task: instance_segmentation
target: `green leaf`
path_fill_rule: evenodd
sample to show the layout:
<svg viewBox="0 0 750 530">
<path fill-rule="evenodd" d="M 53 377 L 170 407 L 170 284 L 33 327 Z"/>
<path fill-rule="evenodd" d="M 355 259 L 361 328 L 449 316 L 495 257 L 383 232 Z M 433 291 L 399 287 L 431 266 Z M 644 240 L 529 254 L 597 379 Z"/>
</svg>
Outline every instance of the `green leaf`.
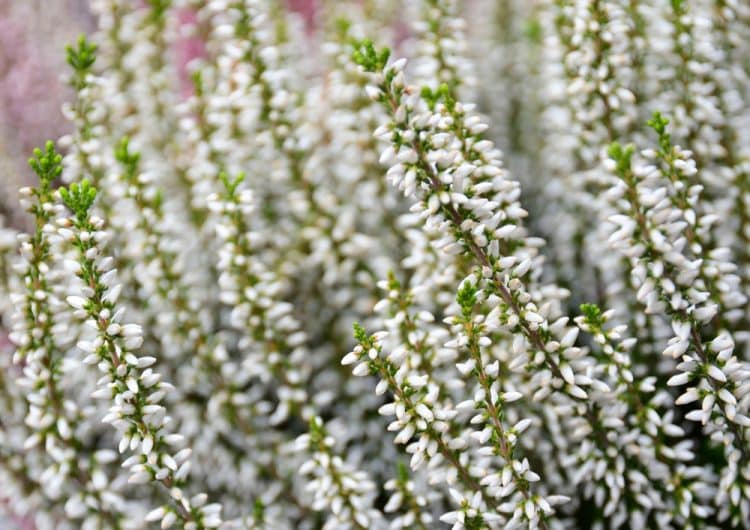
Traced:
<svg viewBox="0 0 750 530">
<path fill-rule="evenodd" d="M 66 46 L 66 58 L 69 65 L 78 73 L 86 73 L 94 63 L 96 59 L 96 54 L 97 48 L 96 44 L 90 43 L 85 34 L 81 34 L 78 39 L 75 47 L 70 45 Z"/>
<path fill-rule="evenodd" d="M 354 322 L 353 327 L 354 333 L 354 337 L 357 342 L 361 344 L 367 343 L 369 339 L 366 331 L 358 322 Z"/>
<path fill-rule="evenodd" d="M 264 521 L 265 517 L 265 506 L 263 502 L 260 498 L 256 498 L 253 508 L 253 519 L 256 523 L 260 523 Z"/>
<path fill-rule="evenodd" d="M 121 139 L 115 147 L 114 153 L 116 160 L 122 164 L 126 170 L 129 176 L 134 176 L 137 171 L 137 167 L 140 159 L 140 153 L 130 151 L 129 146 L 129 138 L 126 136 Z"/>
<path fill-rule="evenodd" d="M 653 114 L 651 119 L 647 121 L 647 125 L 653 129 L 657 134 L 661 135 L 665 133 L 669 120 L 664 117 L 659 111 L 655 111 Z"/>
<path fill-rule="evenodd" d="M 56 152 L 54 142 L 49 139 L 45 144 L 45 149 L 35 148 L 33 152 L 34 156 L 28 160 L 30 166 L 40 179 L 42 189 L 47 190 L 54 179 L 58 177 L 62 172 L 62 156 Z"/>
<path fill-rule="evenodd" d="M 657 134 L 660 147 L 663 153 L 668 153 L 671 149 L 671 137 L 667 130 L 667 125 L 669 124 L 669 120 L 662 115 L 659 111 L 655 111 L 653 114 L 651 119 L 647 121 L 647 125 L 653 129 Z"/>
<path fill-rule="evenodd" d="M 239 172 L 234 179 L 231 179 L 226 173 L 222 171 L 219 175 L 220 180 L 224 185 L 228 197 L 234 197 L 237 187 L 244 181 L 245 177 L 245 172 Z"/>
<path fill-rule="evenodd" d="M 459 305 L 462 309 L 462 312 L 465 318 L 468 318 L 472 313 L 477 301 L 477 290 L 476 286 L 466 280 L 458 291 L 456 299 Z"/>
<path fill-rule="evenodd" d="M 91 207 L 96 198 L 97 192 L 96 188 L 92 186 L 88 180 L 84 179 L 79 183 L 73 183 L 67 188 L 61 188 L 60 193 L 64 203 L 76 216 L 80 221 L 86 218 Z"/>
<path fill-rule="evenodd" d="M 384 69 L 390 56 L 390 49 L 384 48 L 379 51 L 375 48 L 372 41 L 368 39 L 364 39 L 354 43 L 354 49 L 352 53 L 352 57 L 356 64 L 361 65 L 367 72 L 379 72 Z"/>
<path fill-rule="evenodd" d="M 608 156 L 616 162 L 616 171 L 618 175 L 622 175 L 630 170 L 632 157 L 634 153 L 634 146 L 628 145 L 624 147 L 617 142 L 613 142 L 607 150 Z"/>
<path fill-rule="evenodd" d="M 595 304 L 590 303 L 585 303 L 580 305 L 580 310 L 583 316 L 586 323 L 593 328 L 600 328 L 604 323 L 601 309 Z"/>
</svg>

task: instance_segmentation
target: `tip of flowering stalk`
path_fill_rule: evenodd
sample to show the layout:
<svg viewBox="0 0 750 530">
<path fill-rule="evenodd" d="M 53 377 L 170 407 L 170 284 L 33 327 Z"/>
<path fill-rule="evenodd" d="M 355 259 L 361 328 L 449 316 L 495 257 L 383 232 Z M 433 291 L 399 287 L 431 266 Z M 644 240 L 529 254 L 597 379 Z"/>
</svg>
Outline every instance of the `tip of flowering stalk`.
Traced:
<svg viewBox="0 0 750 530">
<path fill-rule="evenodd" d="M 632 145 L 622 146 L 619 142 L 614 142 L 608 146 L 607 152 L 608 156 L 614 161 L 614 167 L 609 171 L 614 171 L 620 175 L 625 173 L 630 168 L 632 156 L 635 150 Z"/>
<path fill-rule="evenodd" d="M 665 131 L 666 127 L 669 123 L 669 120 L 662 115 L 660 111 L 654 111 L 651 118 L 646 122 L 648 126 L 652 128 L 657 134 L 661 134 Z"/>
<path fill-rule="evenodd" d="M 219 177 L 224 186 L 227 193 L 230 197 L 233 196 L 240 184 L 244 181 L 245 177 L 245 172 L 239 172 L 234 178 L 230 178 L 225 172 L 220 172 Z"/>
<path fill-rule="evenodd" d="M 78 217 L 85 217 L 96 198 L 97 194 L 97 190 L 87 179 L 83 179 L 80 183 L 73 183 L 67 188 L 60 188 L 60 194 L 66 206 Z"/>
<path fill-rule="evenodd" d="M 50 183 L 62 173 L 62 156 L 56 152 L 54 141 L 48 140 L 45 144 L 44 149 L 36 148 L 33 151 L 33 157 L 28 159 L 28 164 L 39 177 L 43 189 L 47 189 Z"/>
<path fill-rule="evenodd" d="M 66 46 L 66 59 L 69 65 L 77 72 L 85 72 L 90 69 L 96 59 L 97 45 L 88 41 L 86 34 L 81 34 L 78 38 L 75 46 L 70 45 Z"/>
<path fill-rule="evenodd" d="M 358 322 L 354 322 L 353 327 L 354 337 L 357 342 L 362 343 L 367 342 L 368 336 L 366 330 Z"/>
<path fill-rule="evenodd" d="M 366 71 L 374 73 L 382 71 L 385 67 L 390 56 L 390 49 L 384 48 L 378 51 L 371 40 L 364 39 L 354 43 L 354 49 L 352 53 L 352 58 L 354 62 L 360 66 Z"/>
</svg>

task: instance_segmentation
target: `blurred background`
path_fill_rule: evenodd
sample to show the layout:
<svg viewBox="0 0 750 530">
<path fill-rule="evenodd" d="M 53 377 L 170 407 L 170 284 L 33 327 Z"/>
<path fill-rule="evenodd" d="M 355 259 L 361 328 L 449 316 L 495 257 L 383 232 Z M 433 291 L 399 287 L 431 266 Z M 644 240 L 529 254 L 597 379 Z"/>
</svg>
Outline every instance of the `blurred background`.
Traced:
<svg viewBox="0 0 750 530">
<path fill-rule="evenodd" d="M 26 163 L 33 149 L 48 139 L 56 139 L 67 131 L 69 127 L 60 110 L 62 103 L 72 96 L 61 76 L 67 71 L 64 48 L 82 32 L 91 33 L 95 28 L 96 22 L 88 8 L 89 0 L 0 0 L 0 217 L 4 217 L 6 223 L 19 228 L 23 226 L 25 220 L 16 207 L 18 188 L 30 182 L 31 172 Z M 288 7 L 310 17 L 317 0 L 286 0 Z"/>
<path fill-rule="evenodd" d="M 18 187 L 30 181 L 31 173 L 25 162 L 32 149 L 48 139 L 58 138 L 68 127 L 60 111 L 61 104 L 69 95 L 61 76 L 65 71 L 64 45 L 75 40 L 76 34 L 92 31 L 95 22 L 87 7 L 87 0 L 0 0 L 0 215 L 4 215 L 7 221 L 18 227 L 22 221 L 15 207 Z"/>
</svg>

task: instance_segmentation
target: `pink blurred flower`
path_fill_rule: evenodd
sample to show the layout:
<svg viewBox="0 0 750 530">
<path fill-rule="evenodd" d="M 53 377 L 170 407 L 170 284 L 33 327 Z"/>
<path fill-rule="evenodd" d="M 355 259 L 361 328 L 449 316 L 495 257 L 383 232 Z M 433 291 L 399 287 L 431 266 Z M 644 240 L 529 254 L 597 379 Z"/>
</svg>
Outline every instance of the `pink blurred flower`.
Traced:
<svg viewBox="0 0 750 530">
<path fill-rule="evenodd" d="M 312 28 L 314 24 L 314 19 L 317 8 L 317 0 L 287 0 L 287 5 L 289 9 L 302 15 L 308 28 Z"/>
<path fill-rule="evenodd" d="M 191 61 L 197 58 L 204 57 L 206 53 L 205 44 L 203 40 L 197 35 L 191 35 L 179 38 L 173 48 L 174 58 L 179 78 L 179 84 L 183 97 L 189 96 L 192 92 L 193 88 L 188 67 Z M 195 11 L 186 7 L 178 12 L 179 22 L 181 30 L 187 30 L 196 25 L 197 19 Z"/>
</svg>

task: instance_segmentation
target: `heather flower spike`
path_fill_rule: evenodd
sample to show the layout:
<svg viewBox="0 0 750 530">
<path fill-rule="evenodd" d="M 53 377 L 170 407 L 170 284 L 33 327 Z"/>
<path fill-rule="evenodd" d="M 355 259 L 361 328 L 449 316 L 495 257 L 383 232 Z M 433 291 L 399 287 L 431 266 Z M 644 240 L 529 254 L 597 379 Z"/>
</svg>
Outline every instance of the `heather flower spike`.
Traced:
<svg viewBox="0 0 750 530">
<path fill-rule="evenodd" d="M 109 399 L 109 411 L 101 420 L 117 429 L 119 438 L 118 449 L 121 454 L 129 449 L 132 454 L 122 464 L 129 472 L 128 482 L 132 484 L 156 483 L 164 486 L 169 503 L 148 514 L 147 520 L 161 520 L 162 528 L 170 527 L 177 519 L 187 528 L 218 528 L 221 524 L 221 504 L 206 504 L 202 496 L 188 497 L 184 491 L 190 469 L 189 448 L 179 450 L 183 437 L 164 430 L 169 418 L 161 402 L 174 387 L 164 381 L 151 367 L 157 361 L 154 357 L 136 355 L 143 342 L 141 326 L 123 321 L 116 301 L 122 285 L 116 283 L 116 270 L 110 268 L 111 259 L 101 255 L 99 245 L 108 236 L 102 229 L 103 221 L 90 212 L 98 191 L 85 179 L 60 190 L 61 199 L 73 214 L 73 218 L 62 218 L 60 224 L 64 231 L 61 235 L 77 249 L 78 283 L 73 282 L 67 302 L 91 330 L 76 345 L 87 355 L 83 360 L 85 364 L 97 365 L 102 374 L 93 395 L 98 399 Z"/>
<path fill-rule="evenodd" d="M 601 528 L 746 528 L 750 523 L 750 81 L 750 6 L 747 2 L 454 0 L 182 1 L 90 1 L 94 30 L 65 49 L 71 100 L 62 107 L 69 133 L 33 151 L 28 165 L 37 182 L 12 196 L 0 203 L 0 525 L 45 530 L 221 529 L 226 530 L 467 530 Z M 10 74 L 0 95 L 19 84 Z"/>
</svg>

